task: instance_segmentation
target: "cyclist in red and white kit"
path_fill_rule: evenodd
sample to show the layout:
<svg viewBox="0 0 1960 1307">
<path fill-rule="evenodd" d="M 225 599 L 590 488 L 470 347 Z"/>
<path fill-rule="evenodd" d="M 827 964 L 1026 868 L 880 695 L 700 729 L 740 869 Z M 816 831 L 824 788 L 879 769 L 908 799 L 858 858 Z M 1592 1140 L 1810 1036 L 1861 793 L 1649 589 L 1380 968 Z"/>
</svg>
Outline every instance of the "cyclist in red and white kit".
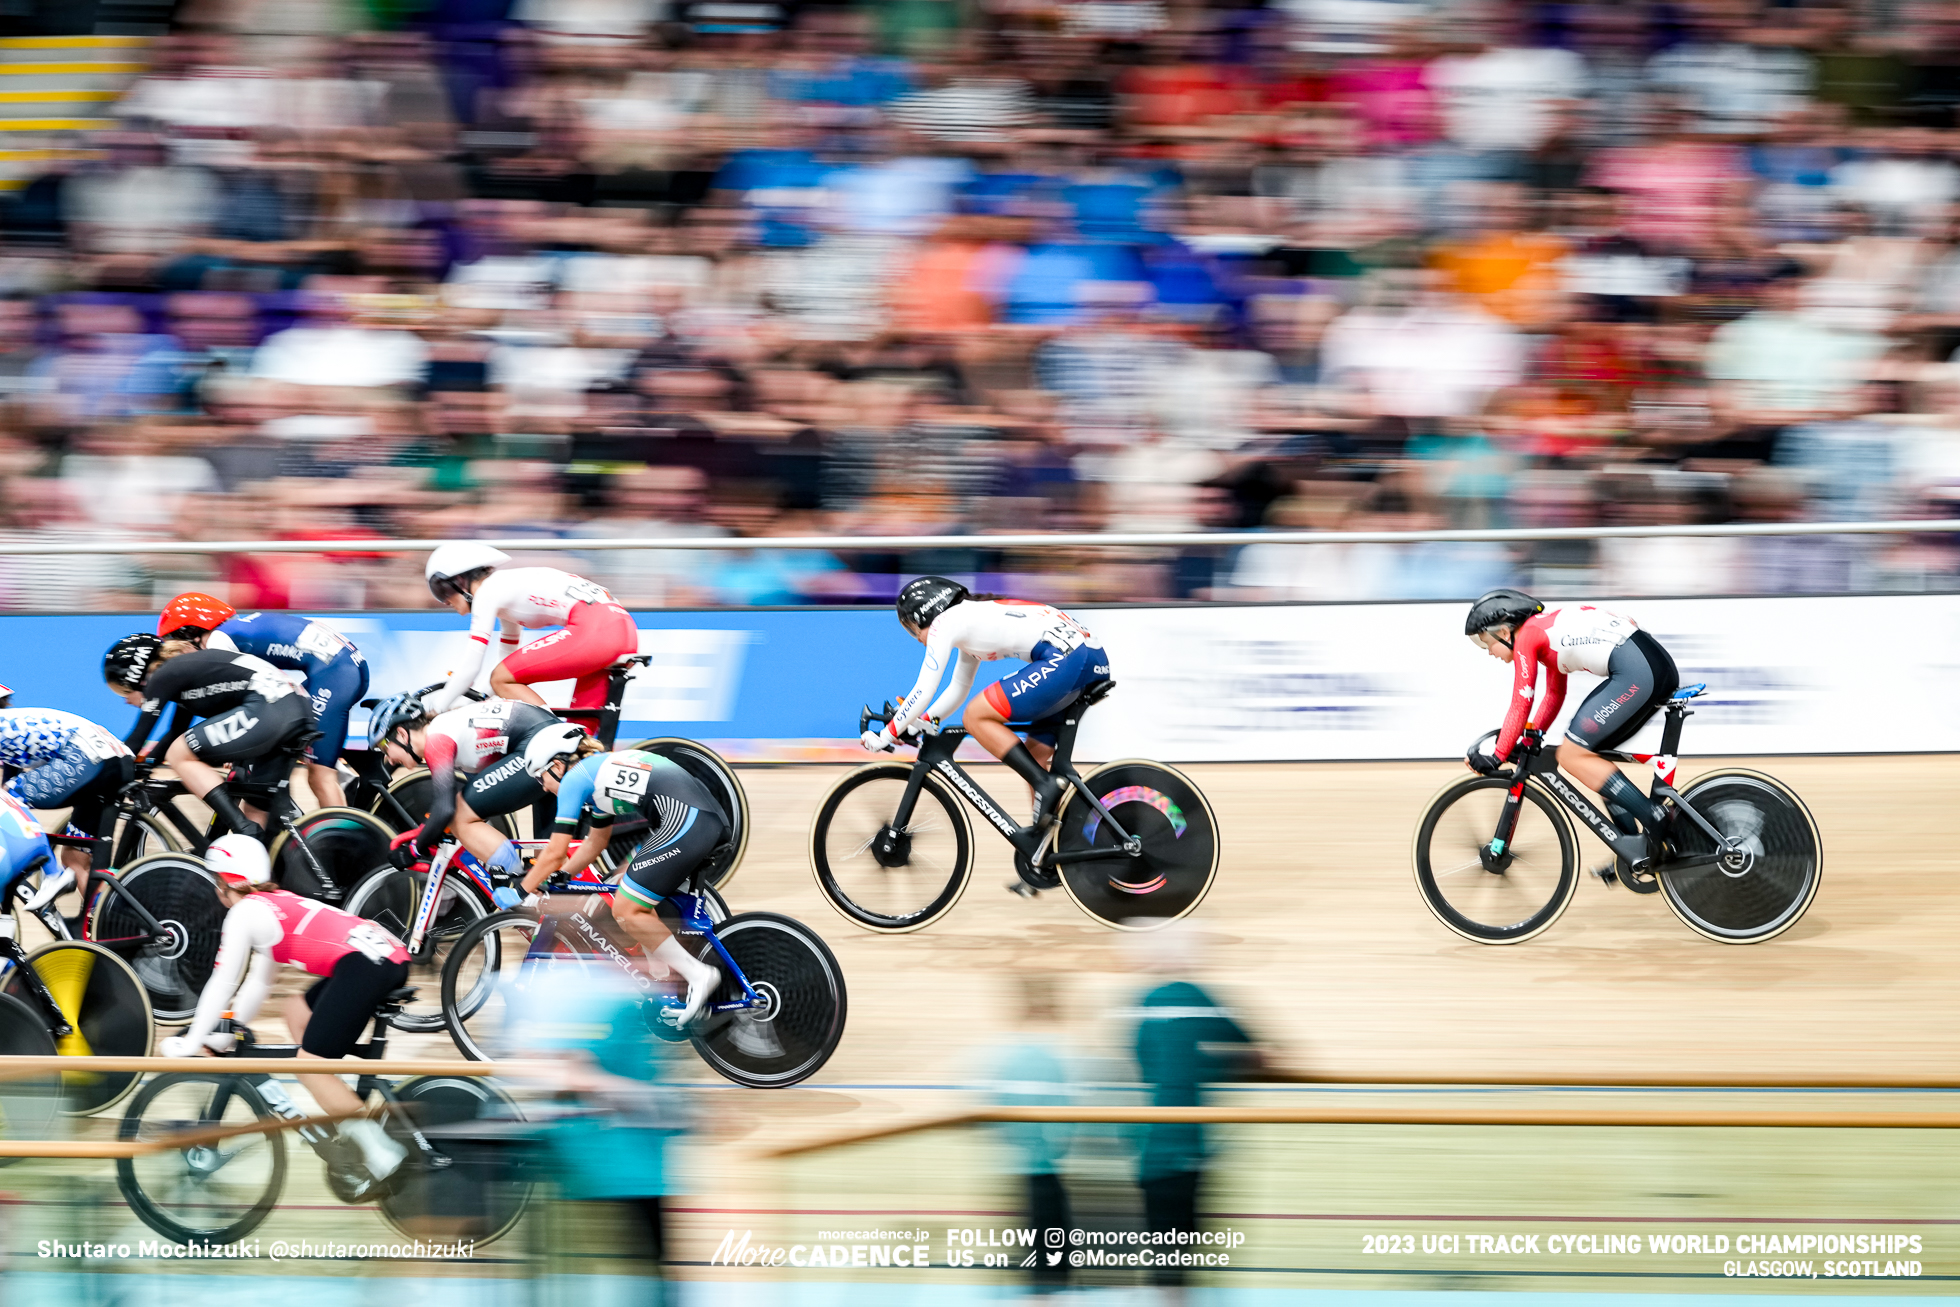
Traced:
<svg viewBox="0 0 1960 1307">
<path fill-rule="evenodd" d="M 573 679 L 576 685 L 567 717 L 595 731 L 605 700 L 610 665 L 638 650 L 638 632 L 631 617 L 602 586 L 570 573 L 544 567 L 504 568 L 510 557 L 486 545 L 466 542 L 443 545 L 432 553 L 424 570 L 434 597 L 471 619 L 472 654 L 424 704 L 433 715 L 452 707 L 477 676 L 494 637 L 500 658 L 490 677 L 490 694 L 543 707 L 543 699 L 529 687 L 535 683 Z M 556 626 L 564 628 L 520 648 L 521 630 Z"/>
<path fill-rule="evenodd" d="M 181 1036 L 161 1041 L 160 1054 L 179 1058 L 210 1049 L 229 1052 L 235 1036 L 214 1033 L 227 1009 L 240 1024 L 250 1022 L 269 995 L 279 964 L 292 964 L 320 978 L 302 994 L 288 996 L 282 1012 L 303 1060 L 337 1060 L 349 1055 L 384 997 L 408 983 L 409 954 L 401 942 L 374 922 L 274 887 L 266 849 L 250 837 L 230 834 L 213 842 L 204 858 L 219 880 L 218 896 L 227 909 L 214 970 L 203 991 L 190 1027 Z M 406 1152 L 373 1121 L 364 1118 L 341 1121 L 338 1133 L 359 1147 L 366 1167 L 377 1185 L 398 1168 Z M 297 1076 L 323 1112 L 361 1117 L 363 1102 L 334 1073 Z"/>
<path fill-rule="evenodd" d="M 1036 826 L 1049 817 L 1063 786 L 1047 771 L 1063 710 L 1096 683 L 1110 679 L 1109 657 L 1087 629 L 1064 612 L 1043 604 L 972 594 L 963 586 L 941 577 L 919 577 L 902 588 L 895 605 L 903 627 L 928 648 L 918 681 L 882 731 L 865 731 L 861 742 L 867 750 L 889 749 L 912 722 L 931 732 L 970 691 L 980 661 L 1015 657 L 1031 664 L 998 681 L 967 703 L 962 721 L 973 738 L 1027 781 L 1034 793 Z M 925 704 L 956 656 L 952 679 L 929 707 Z M 1010 723 L 1022 725 L 1029 737 L 1024 745 Z"/>
<path fill-rule="evenodd" d="M 1616 824 L 1628 834 L 1660 830 L 1667 810 L 1651 802 L 1613 763 L 1597 754 L 1624 744 L 1664 706 L 1679 687 L 1678 671 L 1664 647 L 1630 619 L 1587 604 L 1550 610 L 1521 591 L 1498 588 L 1477 599 L 1466 622 L 1465 633 L 1492 656 L 1514 667 L 1514 687 L 1509 709 L 1490 754 L 1467 757 L 1470 768 L 1488 775 L 1506 761 L 1526 730 L 1542 732 L 1556 719 L 1565 697 L 1569 673 L 1584 671 L 1604 678 L 1574 712 L 1557 755 L 1559 765 L 1576 780 L 1600 794 Z M 1544 693 L 1536 690 L 1541 665 L 1544 670 Z"/>
</svg>

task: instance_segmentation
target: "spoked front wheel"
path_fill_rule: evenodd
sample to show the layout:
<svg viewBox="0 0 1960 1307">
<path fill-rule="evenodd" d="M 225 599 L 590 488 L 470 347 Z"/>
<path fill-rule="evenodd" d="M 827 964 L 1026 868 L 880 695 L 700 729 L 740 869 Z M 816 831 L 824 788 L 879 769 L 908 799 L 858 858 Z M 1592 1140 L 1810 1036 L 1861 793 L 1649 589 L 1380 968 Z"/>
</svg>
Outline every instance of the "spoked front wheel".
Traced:
<svg viewBox="0 0 1960 1307">
<path fill-rule="evenodd" d="M 199 1072 L 161 1075 L 142 1088 L 121 1120 L 119 1138 L 140 1141 L 195 1133 L 217 1135 L 189 1145 L 117 1160 L 118 1187 L 133 1212 L 146 1226 L 175 1243 L 232 1243 L 258 1227 L 273 1209 L 283 1188 L 287 1165 L 285 1135 L 278 1131 L 224 1135 L 227 1129 L 270 1120 L 274 1114 L 249 1080 L 235 1074 Z"/>
<path fill-rule="evenodd" d="M 1563 810 L 1534 783 L 1525 785 L 1517 825 L 1504 849 L 1491 849 L 1512 781 L 1499 777 L 1469 777 L 1449 784 L 1433 799 L 1417 828 L 1413 852 L 1415 878 L 1425 903 L 1442 924 L 1466 939 L 1485 944 L 1515 944 L 1535 937 L 1556 922 L 1570 904 L 1577 888 L 1579 857 L 1576 838 Z"/>
<path fill-rule="evenodd" d="M 844 777 L 821 802 L 810 831 L 813 871 L 824 896 L 837 911 L 860 926 L 887 934 L 919 930 L 952 910 L 970 881 L 973 861 L 971 832 L 963 805 L 933 774 L 924 775 L 911 818 L 901 830 L 891 827 L 914 768 L 897 762 L 868 765 Z"/>
<path fill-rule="evenodd" d="M 1072 790 L 1059 811 L 1054 860 L 1067 895 L 1087 914 L 1117 929 L 1142 930 L 1158 928 L 1195 910 L 1210 888 L 1220 863 L 1220 841 L 1215 815 L 1201 792 L 1187 777 L 1169 766 L 1142 760 L 1124 760 L 1105 764 L 1086 775 L 1083 782 L 1121 828 L 1140 843 L 1137 855 L 1081 860 L 1083 853 L 1119 851 L 1124 844 L 1116 829 L 1094 806 Z"/>
<path fill-rule="evenodd" d="M 1760 942 L 1785 932 L 1799 920 L 1816 895 L 1821 879 L 1821 840 L 1813 818 L 1799 797 L 1770 776 L 1743 769 L 1725 769 L 1701 776 L 1681 791 L 1684 799 L 1711 824 L 1740 844 L 1714 865 L 1688 868 L 1659 865 L 1656 874 L 1669 907 L 1691 930 L 1718 942 L 1741 944 Z M 1682 857 L 1715 853 L 1717 844 L 1683 813 L 1674 818 L 1669 840 Z"/>
<path fill-rule="evenodd" d="M 767 912 L 748 912 L 730 918 L 715 929 L 718 937 L 764 1003 L 759 1007 L 741 1010 L 705 1021 L 706 1033 L 693 1037 L 694 1048 L 713 1069 L 735 1083 L 754 1088 L 778 1088 L 796 1084 L 819 1071 L 841 1041 L 847 1014 L 847 996 L 843 974 L 833 954 L 815 932 L 791 918 Z M 737 1001 L 744 995 L 723 965 L 724 977 L 716 1002 Z M 708 950 L 702 957 L 719 964 L 719 956 Z"/>
</svg>

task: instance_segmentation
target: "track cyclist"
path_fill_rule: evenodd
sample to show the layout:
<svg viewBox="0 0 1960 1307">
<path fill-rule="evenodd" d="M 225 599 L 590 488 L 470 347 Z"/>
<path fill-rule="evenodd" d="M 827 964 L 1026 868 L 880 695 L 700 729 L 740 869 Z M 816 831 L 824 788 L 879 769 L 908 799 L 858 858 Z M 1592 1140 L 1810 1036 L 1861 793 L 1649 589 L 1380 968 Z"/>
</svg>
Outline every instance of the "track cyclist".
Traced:
<svg viewBox="0 0 1960 1307">
<path fill-rule="evenodd" d="M 543 707 L 543 698 L 529 687 L 535 683 L 572 679 L 576 683 L 567 716 L 594 731 L 606 698 L 610 665 L 638 650 L 638 631 L 631 616 L 598 584 L 569 573 L 546 567 L 503 568 L 510 556 L 487 545 L 460 541 L 442 546 L 431 553 L 424 570 L 433 596 L 470 619 L 471 640 L 479 647 L 424 704 L 432 714 L 449 710 L 476 679 L 493 636 L 498 637 L 500 658 L 490 675 L 490 694 Z M 522 628 L 563 627 L 519 649 Z"/>
<path fill-rule="evenodd" d="M 399 940 L 369 920 L 274 887 L 266 850 L 251 839 L 231 834 L 213 842 L 205 858 L 219 880 L 219 897 L 226 909 L 215 967 L 201 994 L 191 1025 L 181 1035 L 163 1040 L 158 1051 L 165 1057 L 188 1057 L 209 1049 L 229 1052 L 236 1036 L 214 1033 L 227 1010 L 241 1025 L 253 1019 L 268 996 L 279 964 L 292 964 L 319 978 L 304 993 L 287 996 L 282 1012 L 302 1060 L 338 1060 L 350 1054 L 383 998 L 409 981 L 409 953 Z M 338 1123 L 339 1137 L 357 1147 L 377 1190 L 400 1165 L 407 1153 L 375 1121 L 362 1117 L 363 1105 L 352 1089 L 331 1073 L 297 1076 L 323 1112 L 355 1118 Z"/>
<path fill-rule="evenodd" d="M 424 825 L 404 840 L 425 857 L 452 827 L 458 841 L 484 864 L 514 880 L 522 873 L 516 850 L 486 819 L 517 812 L 548 796 L 544 787 L 524 766 L 523 749 L 540 730 L 568 727 L 555 713 L 531 703 L 497 698 L 468 702 L 430 719 L 414 696 L 400 693 L 376 704 L 368 727 L 371 746 L 382 748 L 392 767 L 427 766 L 431 779 L 430 809 Z M 456 771 L 469 773 L 459 787 Z"/>
<path fill-rule="evenodd" d="M 194 649 L 183 642 L 167 643 L 148 633 L 135 633 L 117 641 L 104 657 L 103 675 L 110 688 L 143 711 L 123 743 L 141 751 L 167 704 L 177 705 L 170 724 L 155 744 L 188 791 L 208 804 L 231 831 L 260 839 L 264 832 L 257 819 L 247 814 L 221 786 L 220 766 L 273 760 L 298 736 L 313 728 L 309 703 L 284 673 L 257 656 L 229 651 Z"/>
<path fill-rule="evenodd" d="M 1600 794 L 1614 823 L 1628 834 L 1663 831 L 1667 808 L 1652 802 L 1611 762 L 1597 752 L 1619 748 L 1666 704 L 1679 686 L 1677 667 L 1663 646 L 1630 619 L 1587 604 L 1547 610 L 1542 603 L 1515 589 L 1501 588 L 1486 593 L 1471 606 L 1464 633 L 1492 656 L 1514 668 L 1514 687 L 1509 709 L 1489 755 L 1474 753 L 1465 759 L 1469 768 L 1487 776 L 1506 762 L 1524 731 L 1542 732 L 1556 719 L 1565 697 L 1568 674 L 1580 670 L 1605 678 L 1575 710 L 1556 755 L 1559 765 L 1577 781 Z M 1544 691 L 1534 699 L 1540 664 L 1545 668 Z"/>
<path fill-rule="evenodd" d="M 83 905 L 89 902 L 92 869 L 107 866 L 108 845 L 115 819 L 114 800 L 133 777 L 132 751 L 103 727 L 77 715 L 54 709 L 0 707 L 0 762 L 10 775 L 5 792 L 28 808 L 43 811 L 71 808 L 67 834 L 99 839 L 92 855 L 71 847 L 62 847 L 63 878 L 80 877 Z M 12 690 L 0 686 L 0 701 L 11 703 Z"/>
<path fill-rule="evenodd" d="M 254 655 L 278 668 L 302 673 L 320 738 L 310 744 L 307 755 L 307 784 L 320 807 L 346 805 L 336 765 L 348 733 L 349 714 L 368 689 L 369 668 L 353 642 L 323 624 L 294 613 L 254 612 L 240 616 L 231 606 L 211 596 L 193 592 L 177 596 L 162 610 L 156 634 L 167 640 L 184 641 L 197 648 L 234 651 Z"/>
<path fill-rule="evenodd" d="M 860 741 L 868 751 L 890 750 L 913 722 L 934 734 L 947 712 L 959 705 L 971 688 L 980 661 L 1012 657 L 1029 663 L 966 703 L 962 721 L 971 736 L 1030 785 L 1035 799 L 1033 825 L 1047 821 L 1064 786 L 1048 772 L 1061 711 L 1096 683 L 1110 679 L 1109 658 L 1087 629 L 1063 612 L 1043 604 L 972 592 L 945 577 L 927 576 L 911 580 L 897 596 L 896 611 L 903 627 L 927 648 L 919 679 L 891 720 L 879 731 L 865 731 Z M 938 686 L 955 654 L 958 658 L 951 681 L 928 708 L 925 699 Z M 1010 723 L 1020 724 L 1029 737 L 1024 745 Z"/>
<path fill-rule="evenodd" d="M 685 979 L 688 995 L 683 1008 L 662 1015 L 684 1028 L 719 989 L 720 969 L 691 955 L 657 914 L 659 906 L 717 846 L 727 828 L 727 813 L 699 780 L 670 760 L 638 750 L 593 753 L 575 762 L 586 737 L 567 724 L 535 734 L 523 753 L 525 768 L 558 798 L 552 841 L 538 854 L 522 883 L 523 892 L 534 895 L 552 874 L 561 870 L 575 876 L 596 861 L 609 843 L 603 832 L 619 817 L 641 815 L 651 829 L 625 866 L 613 904 L 614 919 L 641 944 L 644 953 Z M 573 852 L 570 847 L 582 819 L 590 814 L 592 831 Z"/>
</svg>

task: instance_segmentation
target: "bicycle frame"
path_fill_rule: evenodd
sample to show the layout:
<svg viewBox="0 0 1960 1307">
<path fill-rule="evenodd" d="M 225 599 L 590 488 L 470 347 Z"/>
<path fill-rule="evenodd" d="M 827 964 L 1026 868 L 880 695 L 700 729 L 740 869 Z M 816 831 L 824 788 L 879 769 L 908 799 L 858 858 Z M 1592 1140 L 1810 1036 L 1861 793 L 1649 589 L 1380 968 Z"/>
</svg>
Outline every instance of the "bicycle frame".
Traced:
<svg viewBox="0 0 1960 1307">
<path fill-rule="evenodd" d="M 1054 820 L 1041 827 L 1020 825 L 1001 811 L 984 789 L 959 765 L 954 755 L 969 733 L 963 727 L 943 727 L 936 736 L 919 736 L 917 756 L 896 813 L 872 845 L 880 861 L 897 855 L 900 839 L 909 826 L 927 773 L 938 773 L 1011 844 L 1035 865 L 1039 865 L 1060 828 Z M 1117 848 L 1095 849 L 1069 854 L 1071 863 L 1133 858 L 1141 854 L 1142 840 L 1127 831 L 1089 790 L 1073 764 L 1072 753 L 1081 718 L 1088 705 L 1078 700 L 1063 719 L 1049 771 L 1089 804 L 1118 839 Z M 868 714 L 865 721 L 877 720 L 875 714 Z"/>
<path fill-rule="evenodd" d="M 1520 815 L 1525 785 L 1534 779 L 1573 814 L 1635 872 L 1651 870 L 1656 860 L 1656 846 L 1647 833 L 1627 834 L 1565 778 L 1558 768 L 1556 752 L 1537 740 L 1521 751 L 1494 838 L 1478 852 L 1486 871 L 1502 872 L 1509 864 L 1508 849 Z M 1715 851 L 1706 854 L 1674 855 L 1665 858 L 1666 866 L 1684 869 L 1718 865 L 1740 844 L 1709 823 L 1674 787 L 1680 739 L 1686 717 L 1693 715 L 1686 703 L 1703 692 L 1706 686 L 1698 684 L 1680 689 L 1663 709 L 1665 717 L 1660 753 L 1634 754 L 1608 750 L 1599 754 L 1610 761 L 1652 764 L 1655 772 L 1650 796 L 1655 803 L 1671 803 L 1715 843 Z"/>
<path fill-rule="evenodd" d="M 486 899 L 491 899 L 496 888 L 487 868 L 456 840 L 450 838 L 440 846 L 431 862 L 424 887 L 412 921 L 409 938 L 404 942 L 411 954 L 419 957 L 450 874 L 459 872 L 476 885 Z M 581 893 L 612 893 L 618 886 L 602 882 L 572 881 L 546 888 L 548 894 Z M 510 842 L 518 849 L 543 849 L 549 840 L 517 840 Z"/>
<path fill-rule="evenodd" d="M 439 1166 L 447 1166 L 451 1160 L 430 1143 L 393 1093 L 393 1082 L 372 1073 L 360 1073 L 352 1090 L 364 1104 L 371 1094 L 378 1092 L 391 1115 L 401 1121 L 419 1149 Z M 389 1010 L 376 1011 L 368 1040 L 353 1047 L 350 1056 L 364 1060 L 380 1060 L 385 1056 L 390 1015 L 399 1009 L 398 1005 Z M 300 1045 L 241 1044 L 236 1047 L 239 1054 L 268 1059 L 298 1058 Z M 284 1094 L 265 1095 L 264 1087 L 275 1082 L 271 1073 L 240 1073 L 238 1079 L 252 1084 L 276 1111 Z M 312 1147 L 324 1142 L 331 1136 L 317 1127 L 301 1127 L 298 1132 Z"/>
<path fill-rule="evenodd" d="M 559 937 L 560 923 L 569 928 L 574 945 L 587 944 L 592 951 L 580 950 L 576 955 L 581 961 L 597 956 L 612 961 L 643 990 L 650 988 L 651 980 L 613 942 L 607 934 L 581 912 L 541 915 L 538 930 L 519 967 L 545 963 L 562 956 L 550 952 L 550 947 Z M 768 1005 L 769 1001 L 759 994 L 719 938 L 700 896 L 684 890 L 667 897 L 679 911 L 684 929 L 705 936 L 717 954 L 726 973 L 743 990 L 741 999 L 707 1004 L 699 1020 Z M 604 893 L 617 889 L 616 885 L 607 884 L 569 890 L 575 893 Z M 691 879 L 684 884 L 691 889 Z M 565 892 L 564 886 L 554 892 Z"/>
<path fill-rule="evenodd" d="M 9 888 L 4 901 L 0 901 L 0 982 L 18 968 L 30 996 L 40 1008 L 49 1031 L 58 1041 L 74 1033 L 74 1028 L 66 1019 L 42 977 L 31 967 L 26 965 L 26 955 L 15 936 L 12 914 L 13 901 L 19 890 L 20 882 L 17 878 Z"/>
</svg>

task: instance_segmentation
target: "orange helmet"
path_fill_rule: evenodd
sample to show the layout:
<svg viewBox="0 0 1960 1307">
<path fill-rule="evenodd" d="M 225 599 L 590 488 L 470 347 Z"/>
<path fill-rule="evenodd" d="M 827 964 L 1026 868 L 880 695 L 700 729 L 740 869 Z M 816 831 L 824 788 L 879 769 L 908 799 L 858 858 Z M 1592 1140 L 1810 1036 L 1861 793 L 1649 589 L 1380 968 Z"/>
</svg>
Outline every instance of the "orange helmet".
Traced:
<svg viewBox="0 0 1960 1307">
<path fill-rule="evenodd" d="M 236 610 L 221 600 L 205 594 L 192 592 L 177 596 L 164 609 L 160 617 L 157 629 L 158 636 L 166 636 L 185 627 L 193 627 L 206 631 L 215 630 L 226 621 L 235 616 Z"/>
</svg>

